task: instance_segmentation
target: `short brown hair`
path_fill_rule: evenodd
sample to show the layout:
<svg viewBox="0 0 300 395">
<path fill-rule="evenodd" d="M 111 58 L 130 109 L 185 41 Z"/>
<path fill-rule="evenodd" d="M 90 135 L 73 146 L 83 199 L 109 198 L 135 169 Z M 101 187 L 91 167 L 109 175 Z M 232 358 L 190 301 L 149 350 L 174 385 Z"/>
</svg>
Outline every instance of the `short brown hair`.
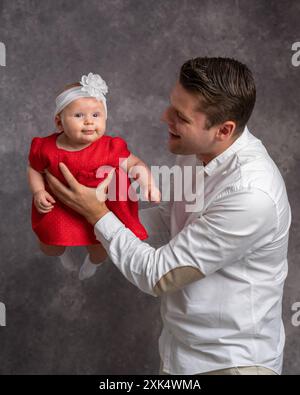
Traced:
<svg viewBox="0 0 300 395">
<path fill-rule="evenodd" d="M 179 83 L 188 91 L 199 95 L 200 103 L 199 110 L 204 112 L 207 117 L 206 129 L 226 121 L 231 120 L 236 122 L 236 133 L 241 133 L 250 117 L 253 110 L 256 98 L 256 90 L 253 75 L 247 66 L 234 59 L 218 57 L 199 57 L 187 61 L 181 66 Z"/>
</svg>

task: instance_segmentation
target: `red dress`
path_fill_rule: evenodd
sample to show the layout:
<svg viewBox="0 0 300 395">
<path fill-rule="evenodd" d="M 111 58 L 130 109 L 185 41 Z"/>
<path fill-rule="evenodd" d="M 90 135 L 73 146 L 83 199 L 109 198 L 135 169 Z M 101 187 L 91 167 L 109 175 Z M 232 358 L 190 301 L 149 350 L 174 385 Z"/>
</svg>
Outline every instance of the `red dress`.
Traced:
<svg viewBox="0 0 300 395">
<path fill-rule="evenodd" d="M 143 240 L 148 237 L 147 232 L 139 220 L 138 213 L 138 201 L 129 200 L 128 189 L 130 185 L 130 181 L 127 175 L 119 166 L 119 158 L 127 158 L 130 154 L 125 141 L 121 138 L 104 135 L 89 146 L 78 151 L 68 151 L 57 147 L 56 140 L 61 133 L 55 133 L 43 138 L 37 137 L 33 138 L 30 149 L 29 160 L 30 164 L 36 171 L 41 172 L 46 168 L 63 183 L 68 185 L 58 167 L 59 162 L 64 162 L 79 183 L 89 187 L 95 187 L 106 178 L 107 173 L 99 177 L 99 172 L 96 177 L 97 170 L 101 166 L 110 166 L 115 168 L 116 200 L 107 198 L 106 203 L 107 207 L 138 237 Z M 50 245 L 75 246 L 99 244 L 94 234 L 93 226 L 88 223 L 85 218 L 59 201 L 53 194 L 45 179 L 45 189 L 56 199 L 53 210 L 46 214 L 39 214 L 32 201 L 32 227 L 41 242 Z"/>
</svg>

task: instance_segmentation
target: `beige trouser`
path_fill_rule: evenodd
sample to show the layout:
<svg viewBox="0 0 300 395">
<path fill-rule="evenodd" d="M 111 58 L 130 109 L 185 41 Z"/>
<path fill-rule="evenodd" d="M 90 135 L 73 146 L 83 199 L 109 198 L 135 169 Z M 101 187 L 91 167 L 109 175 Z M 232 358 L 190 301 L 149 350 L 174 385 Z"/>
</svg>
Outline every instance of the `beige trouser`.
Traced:
<svg viewBox="0 0 300 395">
<path fill-rule="evenodd" d="M 249 366 L 245 367 L 235 367 L 218 370 L 203 373 L 195 374 L 198 375 L 278 375 L 275 372 L 267 368 L 259 366 Z M 161 361 L 159 374 L 162 375 L 170 375 L 162 370 L 162 363 Z"/>
</svg>

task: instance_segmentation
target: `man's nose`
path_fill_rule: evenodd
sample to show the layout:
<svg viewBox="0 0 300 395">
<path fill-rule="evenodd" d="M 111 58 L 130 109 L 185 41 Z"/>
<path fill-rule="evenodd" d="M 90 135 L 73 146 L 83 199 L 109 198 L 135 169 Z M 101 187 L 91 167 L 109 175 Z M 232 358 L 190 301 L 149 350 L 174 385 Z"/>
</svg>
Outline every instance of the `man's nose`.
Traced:
<svg viewBox="0 0 300 395">
<path fill-rule="evenodd" d="M 169 121 L 168 113 L 168 109 L 166 109 L 162 114 L 160 120 L 163 122 L 168 123 Z"/>
</svg>

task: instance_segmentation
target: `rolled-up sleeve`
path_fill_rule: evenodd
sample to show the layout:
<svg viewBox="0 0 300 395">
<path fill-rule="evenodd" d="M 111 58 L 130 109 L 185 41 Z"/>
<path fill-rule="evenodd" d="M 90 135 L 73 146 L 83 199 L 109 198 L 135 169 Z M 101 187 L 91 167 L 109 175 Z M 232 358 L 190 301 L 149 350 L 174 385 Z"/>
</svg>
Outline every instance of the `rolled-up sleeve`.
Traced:
<svg viewBox="0 0 300 395">
<path fill-rule="evenodd" d="M 270 242 L 274 236 L 278 225 L 278 219 L 275 205 L 272 199 L 264 192 L 258 189 L 252 190 L 247 189 L 224 195 L 217 200 L 202 214 L 185 227 L 172 239 L 166 244 L 158 248 L 153 247 L 137 238 L 130 230 L 126 228 L 112 212 L 106 214 L 94 226 L 96 236 L 106 249 L 113 262 L 128 280 L 144 292 L 157 297 L 164 292 L 171 292 L 182 288 L 186 285 L 209 275 L 226 266 L 233 264 L 254 249 Z"/>
</svg>

